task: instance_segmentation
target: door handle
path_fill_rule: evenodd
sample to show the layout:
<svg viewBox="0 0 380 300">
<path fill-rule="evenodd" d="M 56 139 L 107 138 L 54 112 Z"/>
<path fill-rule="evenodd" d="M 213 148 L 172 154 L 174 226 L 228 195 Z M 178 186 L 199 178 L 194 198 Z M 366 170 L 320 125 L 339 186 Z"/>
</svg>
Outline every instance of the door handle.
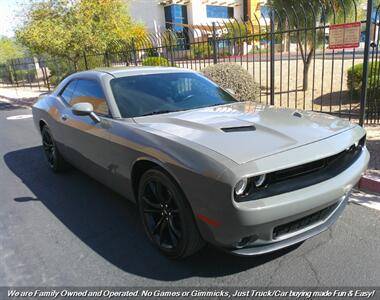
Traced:
<svg viewBox="0 0 380 300">
<path fill-rule="evenodd" d="M 65 114 L 61 116 L 61 120 L 64 121 L 66 121 L 68 118 L 69 117 Z"/>
</svg>

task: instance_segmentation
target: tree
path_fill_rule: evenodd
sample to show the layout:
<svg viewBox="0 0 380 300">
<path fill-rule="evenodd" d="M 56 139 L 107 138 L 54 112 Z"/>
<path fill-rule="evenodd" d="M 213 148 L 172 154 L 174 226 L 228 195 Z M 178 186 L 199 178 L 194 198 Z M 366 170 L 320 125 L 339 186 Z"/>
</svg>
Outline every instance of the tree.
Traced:
<svg viewBox="0 0 380 300">
<path fill-rule="evenodd" d="M 298 30 L 294 33 L 301 55 L 304 67 L 303 72 L 303 89 L 308 90 L 308 75 L 313 56 L 317 47 L 324 42 L 325 35 L 323 29 L 315 30 L 310 30 L 310 28 L 314 28 L 319 24 L 337 23 L 336 24 L 355 21 L 355 16 L 358 21 L 363 17 L 363 11 L 360 4 L 367 2 L 362 0 L 269 0 L 268 5 L 274 8 L 275 22 L 278 29 L 283 30 L 303 29 Z M 355 2 L 357 8 L 355 11 Z M 305 28 L 309 30 L 304 31 Z"/>
<path fill-rule="evenodd" d="M 25 14 L 25 20 L 21 27 L 16 30 L 16 36 L 19 41 L 34 52 L 34 53 L 69 58 L 75 62 L 82 56 L 84 51 L 88 52 L 99 53 L 124 49 L 126 44 L 133 38 L 145 35 L 145 30 L 142 25 L 134 23 L 128 14 L 125 4 L 122 0 L 47 0 L 40 2 L 31 2 Z"/>
<path fill-rule="evenodd" d="M 17 43 L 14 39 L 5 37 L 1 37 L 0 40 L 0 64 L 2 64 L 6 63 L 10 59 L 23 57 L 26 51 L 21 45 Z"/>
<path fill-rule="evenodd" d="M 256 19 L 252 19 L 251 21 L 243 22 L 235 20 L 222 24 L 225 25 L 221 27 L 222 34 L 221 35 L 222 40 L 225 39 L 233 42 L 234 49 L 234 53 L 238 55 L 244 55 L 244 43 L 253 44 L 260 43 L 260 40 L 267 37 L 267 30 L 266 26 L 259 26 Z M 219 22 L 217 28 L 219 30 Z"/>
</svg>

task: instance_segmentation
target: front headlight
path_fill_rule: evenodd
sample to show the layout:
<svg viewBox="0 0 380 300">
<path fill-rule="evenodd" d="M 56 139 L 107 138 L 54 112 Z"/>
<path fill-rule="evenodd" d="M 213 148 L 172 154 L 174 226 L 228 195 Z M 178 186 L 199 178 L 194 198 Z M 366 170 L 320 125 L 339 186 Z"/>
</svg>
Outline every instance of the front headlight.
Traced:
<svg viewBox="0 0 380 300">
<path fill-rule="evenodd" d="M 244 193 L 247 187 L 248 182 L 247 178 L 244 178 L 240 180 L 235 186 L 235 191 L 236 195 L 240 196 L 241 195 Z"/>
<path fill-rule="evenodd" d="M 263 175 L 260 175 L 248 178 L 244 178 L 238 181 L 238 183 L 236 184 L 234 189 L 236 197 L 239 198 L 244 197 L 257 191 L 265 187 L 266 185 L 267 178 L 266 174 L 261 174 Z"/>
<path fill-rule="evenodd" d="M 264 175 L 258 175 L 260 176 L 253 177 L 253 181 L 255 185 L 255 187 L 261 187 L 264 183 L 266 179 L 266 174 L 262 174 Z"/>
</svg>

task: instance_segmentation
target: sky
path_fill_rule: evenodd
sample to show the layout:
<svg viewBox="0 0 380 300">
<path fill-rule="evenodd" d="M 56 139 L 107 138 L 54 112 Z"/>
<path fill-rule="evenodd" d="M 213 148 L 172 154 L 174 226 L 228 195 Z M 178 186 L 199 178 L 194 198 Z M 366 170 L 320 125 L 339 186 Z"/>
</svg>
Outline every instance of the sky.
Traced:
<svg viewBox="0 0 380 300">
<path fill-rule="evenodd" d="M 10 37 L 14 36 L 14 30 L 16 26 L 20 23 L 20 19 L 17 12 L 19 12 L 25 4 L 29 3 L 29 0 L 0 0 L 0 36 L 5 36 Z"/>
</svg>

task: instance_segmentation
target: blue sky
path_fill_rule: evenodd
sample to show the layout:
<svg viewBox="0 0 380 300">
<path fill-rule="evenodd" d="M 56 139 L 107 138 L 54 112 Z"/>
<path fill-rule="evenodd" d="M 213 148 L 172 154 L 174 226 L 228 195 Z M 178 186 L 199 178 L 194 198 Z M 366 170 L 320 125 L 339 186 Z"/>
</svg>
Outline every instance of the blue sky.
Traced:
<svg viewBox="0 0 380 300">
<path fill-rule="evenodd" d="M 17 13 L 24 8 L 22 7 L 29 3 L 29 0 L 0 0 L 0 36 L 6 36 L 10 37 L 14 35 L 13 31 L 16 26 L 20 23 L 20 19 Z"/>
</svg>

